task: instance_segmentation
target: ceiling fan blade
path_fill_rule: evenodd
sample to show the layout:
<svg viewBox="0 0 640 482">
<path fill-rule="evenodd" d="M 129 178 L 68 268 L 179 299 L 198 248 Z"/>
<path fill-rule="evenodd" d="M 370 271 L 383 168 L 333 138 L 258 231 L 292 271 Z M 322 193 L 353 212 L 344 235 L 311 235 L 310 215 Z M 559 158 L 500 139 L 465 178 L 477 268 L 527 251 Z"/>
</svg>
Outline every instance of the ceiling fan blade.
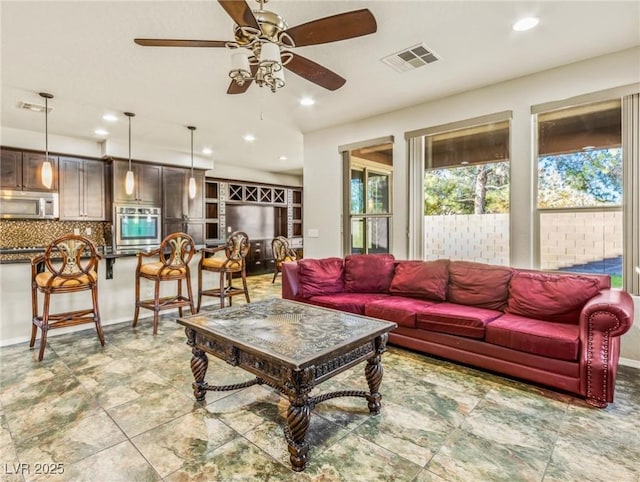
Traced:
<svg viewBox="0 0 640 482">
<path fill-rule="evenodd" d="M 292 56 L 291 60 L 285 64 L 285 67 L 296 74 L 326 89 L 333 91 L 343 86 L 346 80 L 337 74 L 319 64 L 316 63 L 299 55 L 289 52 Z"/>
<path fill-rule="evenodd" d="M 254 81 L 250 80 L 246 81 L 245 82 L 242 86 L 238 85 L 235 81 L 232 80 L 228 88 L 227 93 L 228 94 L 241 94 L 246 92 L 252 83 Z"/>
<path fill-rule="evenodd" d="M 357 37 L 377 32 L 377 25 L 374 15 L 367 9 L 362 9 L 322 18 L 290 28 L 285 31 L 294 41 L 296 47 L 320 44 L 343 40 Z"/>
<path fill-rule="evenodd" d="M 232 80 L 227 90 L 227 94 L 240 94 L 246 92 L 252 83 L 254 79 L 251 79 L 244 82 L 243 86 L 238 85 L 234 80 Z M 255 77 L 257 70 L 257 65 L 250 65 L 251 73 L 252 76 Z"/>
<path fill-rule="evenodd" d="M 144 46 L 167 47 L 225 47 L 227 43 L 226 41 L 205 40 L 191 40 L 169 39 L 155 39 L 137 38 L 133 41 L 139 45 Z"/>
<path fill-rule="evenodd" d="M 260 29 L 259 25 L 252 11 L 246 1 L 242 0 L 218 0 L 221 6 L 234 21 L 237 25 L 242 27 L 245 26 L 252 27 L 258 30 Z"/>
</svg>

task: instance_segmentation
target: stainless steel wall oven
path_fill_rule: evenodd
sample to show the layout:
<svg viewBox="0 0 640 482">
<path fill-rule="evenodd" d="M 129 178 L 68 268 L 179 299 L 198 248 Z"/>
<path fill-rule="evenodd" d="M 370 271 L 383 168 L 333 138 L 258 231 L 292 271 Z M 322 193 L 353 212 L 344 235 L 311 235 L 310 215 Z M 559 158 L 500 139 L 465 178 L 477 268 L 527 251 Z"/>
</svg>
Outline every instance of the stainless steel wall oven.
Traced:
<svg viewBox="0 0 640 482">
<path fill-rule="evenodd" d="M 162 220 L 161 215 L 161 208 L 157 207 L 148 207 L 136 205 L 114 205 L 114 218 L 115 244 L 116 249 L 157 247 L 160 243 L 162 234 L 161 224 Z"/>
</svg>

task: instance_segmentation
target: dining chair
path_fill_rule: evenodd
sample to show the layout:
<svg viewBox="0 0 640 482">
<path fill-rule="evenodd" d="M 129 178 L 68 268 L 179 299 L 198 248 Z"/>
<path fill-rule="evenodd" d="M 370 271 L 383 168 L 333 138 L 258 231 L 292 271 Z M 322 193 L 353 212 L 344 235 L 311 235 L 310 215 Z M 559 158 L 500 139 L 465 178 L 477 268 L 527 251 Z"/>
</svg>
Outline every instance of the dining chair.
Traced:
<svg viewBox="0 0 640 482">
<path fill-rule="evenodd" d="M 202 249 L 198 269 L 198 312 L 201 308 L 202 296 L 212 296 L 219 297 L 221 309 L 225 307 L 225 298 L 229 297 L 229 305 L 232 306 L 232 296 L 244 295 L 248 304 L 250 300 L 246 277 L 246 257 L 250 248 L 249 236 L 244 232 L 236 231 L 229 235 L 224 245 L 217 247 Z M 219 283 L 217 288 L 203 289 L 203 271 L 219 274 Z M 233 286 L 233 276 L 236 272 L 240 274 L 243 288 Z"/>
<path fill-rule="evenodd" d="M 278 236 L 272 240 L 272 246 L 273 254 L 275 259 L 274 274 L 272 281 L 272 285 L 275 281 L 278 273 L 282 271 L 282 263 L 290 261 L 297 261 L 297 254 L 289 247 L 289 242 L 287 238 L 283 236 Z"/>
<path fill-rule="evenodd" d="M 99 261 L 102 257 L 91 240 L 81 235 L 68 234 L 57 238 L 46 247 L 44 252 L 31 260 L 32 310 L 32 326 L 30 348 L 34 347 L 38 327 L 41 329 L 41 336 L 38 360 L 42 362 L 47 340 L 47 334 L 50 329 L 66 327 L 87 323 L 94 323 L 100 343 L 104 347 L 105 341 L 100 319 L 98 300 L 98 271 Z M 90 290 L 91 307 L 64 311 L 52 311 L 52 295 L 66 295 Z M 84 304 L 74 299 L 57 305 L 67 307 L 80 306 Z M 43 304 L 41 314 L 39 307 L 39 293 L 43 293 Z"/>
<path fill-rule="evenodd" d="M 153 311 L 153 334 L 156 335 L 158 330 L 159 311 L 178 308 L 179 313 L 182 317 L 183 307 L 189 306 L 191 314 L 196 314 L 192 292 L 191 277 L 189 264 L 196 251 L 195 243 L 192 237 L 182 232 L 176 232 L 165 237 L 157 249 L 147 252 L 137 252 L 138 261 L 135 273 L 135 310 L 133 322 L 133 328 L 137 325 L 140 307 Z M 140 287 L 142 278 L 154 282 L 153 298 L 140 300 Z M 162 282 L 177 282 L 177 290 L 175 294 L 164 296 L 159 295 Z M 186 282 L 187 294 L 183 295 L 182 281 Z"/>
</svg>

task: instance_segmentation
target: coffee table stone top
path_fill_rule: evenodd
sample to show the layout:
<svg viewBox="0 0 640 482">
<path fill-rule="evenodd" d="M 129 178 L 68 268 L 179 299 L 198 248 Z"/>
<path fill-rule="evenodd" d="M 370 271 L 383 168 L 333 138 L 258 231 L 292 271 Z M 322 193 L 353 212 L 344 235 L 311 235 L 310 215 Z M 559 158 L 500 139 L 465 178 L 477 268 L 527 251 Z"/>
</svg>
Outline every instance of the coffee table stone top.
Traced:
<svg viewBox="0 0 640 482">
<path fill-rule="evenodd" d="M 347 346 L 360 343 L 363 338 L 374 338 L 396 327 L 395 323 L 291 301 L 274 298 L 267 300 L 179 318 L 178 323 L 198 331 L 213 335 L 218 335 L 240 346 L 271 355 L 297 368 L 304 368 L 320 356 L 329 354 L 333 351 L 342 350 Z"/>
</svg>

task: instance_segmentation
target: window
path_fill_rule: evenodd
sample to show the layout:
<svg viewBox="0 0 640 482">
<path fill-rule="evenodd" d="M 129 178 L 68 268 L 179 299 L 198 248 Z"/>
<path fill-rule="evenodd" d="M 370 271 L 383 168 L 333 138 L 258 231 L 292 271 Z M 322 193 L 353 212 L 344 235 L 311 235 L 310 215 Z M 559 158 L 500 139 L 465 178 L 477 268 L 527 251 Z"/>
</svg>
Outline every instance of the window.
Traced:
<svg viewBox="0 0 640 482">
<path fill-rule="evenodd" d="M 538 152 L 537 161 L 537 217 L 539 236 L 539 265 L 543 269 L 611 274 L 613 287 L 622 287 L 623 225 L 623 166 L 621 101 L 617 99 L 569 107 L 538 113 L 537 118 Z"/>
<path fill-rule="evenodd" d="M 425 136 L 424 143 L 425 168 L 423 181 L 424 197 L 424 238 L 423 259 L 451 258 L 503 265 L 509 265 L 509 193 L 510 179 L 509 146 L 510 120 L 497 120 L 479 124 L 472 122 L 463 127 L 434 132 Z"/>
<path fill-rule="evenodd" d="M 391 141 L 378 144 L 368 145 L 343 151 L 345 158 L 345 167 L 348 171 L 348 183 L 345 189 L 345 195 L 348 200 L 345 212 L 345 222 L 343 225 L 345 253 L 350 254 L 381 253 L 390 253 L 390 247 L 392 207 L 391 191 L 393 167 Z"/>
</svg>

